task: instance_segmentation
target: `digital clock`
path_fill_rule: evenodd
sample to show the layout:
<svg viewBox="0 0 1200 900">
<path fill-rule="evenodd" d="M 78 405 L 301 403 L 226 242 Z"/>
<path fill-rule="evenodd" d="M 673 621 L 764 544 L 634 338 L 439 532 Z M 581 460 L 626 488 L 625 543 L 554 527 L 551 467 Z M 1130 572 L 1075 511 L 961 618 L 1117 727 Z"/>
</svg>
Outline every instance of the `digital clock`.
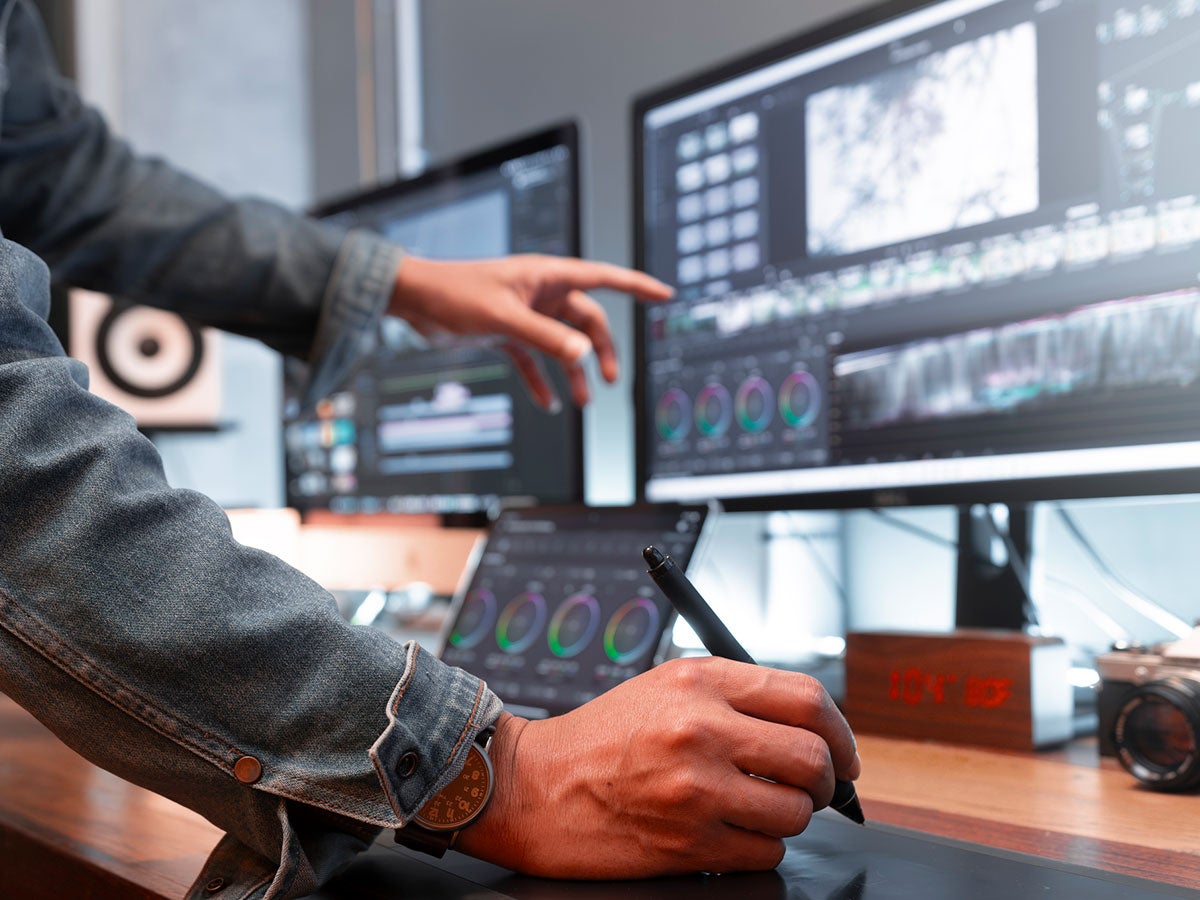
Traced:
<svg viewBox="0 0 1200 900">
<path fill-rule="evenodd" d="M 1073 699 L 1067 675 L 1069 664 L 1068 650 L 1060 639 L 1035 637 L 1007 631 L 961 630 L 944 635 L 894 632 L 857 632 L 847 636 L 845 711 L 855 730 L 916 739 L 931 739 L 1013 749 L 1029 749 L 1065 741 L 1072 736 Z"/>
</svg>

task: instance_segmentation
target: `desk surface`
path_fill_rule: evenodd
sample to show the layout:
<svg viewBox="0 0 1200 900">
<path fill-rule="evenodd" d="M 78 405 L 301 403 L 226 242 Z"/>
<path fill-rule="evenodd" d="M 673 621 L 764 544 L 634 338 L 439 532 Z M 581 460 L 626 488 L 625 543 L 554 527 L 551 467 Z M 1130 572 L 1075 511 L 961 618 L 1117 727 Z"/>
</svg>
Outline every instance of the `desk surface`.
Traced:
<svg viewBox="0 0 1200 900">
<path fill-rule="evenodd" d="M 939 745 L 859 735 L 864 771 L 857 788 L 870 821 L 1187 887 L 1200 887 L 1200 795 L 1161 795 L 1140 789 L 1112 760 L 1097 760 L 1094 745 L 1084 741 L 1061 751 L 1033 755 Z M 194 813 L 89 765 L 7 698 L 0 696 L 0 867 L 4 872 L 4 895 L 21 898 L 73 896 L 159 898 L 181 898 L 220 836 L 218 830 Z"/>
</svg>

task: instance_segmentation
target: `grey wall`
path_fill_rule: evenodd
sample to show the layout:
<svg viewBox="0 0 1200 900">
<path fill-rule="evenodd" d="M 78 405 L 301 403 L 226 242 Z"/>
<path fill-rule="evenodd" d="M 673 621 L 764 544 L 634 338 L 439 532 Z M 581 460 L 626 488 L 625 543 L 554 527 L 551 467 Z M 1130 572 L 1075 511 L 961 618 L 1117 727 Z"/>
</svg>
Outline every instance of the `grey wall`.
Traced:
<svg viewBox="0 0 1200 900">
<path fill-rule="evenodd" d="M 200 4 L 181 0 L 122 0 L 122 131 L 142 150 L 163 155 L 234 194 L 251 193 L 291 205 L 307 203 L 310 195 L 310 155 L 308 151 L 307 23 L 303 7 L 292 0 L 208 0 Z"/>
<path fill-rule="evenodd" d="M 582 120 L 584 161 L 584 247 L 586 256 L 621 263 L 631 262 L 630 213 L 630 100 L 638 93 L 867 4 L 832 0 L 801 3 L 776 0 L 604 0 L 507 0 L 503 3 L 445 0 L 421 4 L 426 146 L 434 159 L 461 153 L 555 120 L 575 116 Z M 626 376 L 615 388 L 599 390 L 586 418 L 587 498 L 594 503 L 626 502 L 633 497 L 631 385 Z M 630 311 L 624 298 L 602 296 L 621 344 L 623 372 L 629 375 L 631 359 Z"/>
<path fill-rule="evenodd" d="M 309 25 L 308 46 L 309 73 L 308 80 L 311 97 L 310 139 L 312 150 L 312 180 L 315 200 L 320 201 L 356 190 L 375 174 L 366 172 L 360 148 L 361 106 L 357 92 L 359 64 L 357 24 L 352 4 L 310 0 L 307 4 Z"/>
</svg>

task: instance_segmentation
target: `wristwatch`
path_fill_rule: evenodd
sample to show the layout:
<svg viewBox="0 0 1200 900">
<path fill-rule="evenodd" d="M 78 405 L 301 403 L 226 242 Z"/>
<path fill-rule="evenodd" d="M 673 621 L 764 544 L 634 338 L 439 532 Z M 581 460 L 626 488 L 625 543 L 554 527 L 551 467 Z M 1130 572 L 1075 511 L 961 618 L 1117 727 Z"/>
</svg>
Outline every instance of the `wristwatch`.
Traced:
<svg viewBox="0 0 1200 900">
<path fill-rule="evenodd" d="M 494 774 L 488 751 L 495 729 L 490 727 L 481 731 L 469 748 L 463 769 L 457 777 L 430 799 L 404 828 L 395 831 L 395 842 L 440 858 L 453 846 L 460 832 L 483 813 L 493 793 Z"/>
</svg>

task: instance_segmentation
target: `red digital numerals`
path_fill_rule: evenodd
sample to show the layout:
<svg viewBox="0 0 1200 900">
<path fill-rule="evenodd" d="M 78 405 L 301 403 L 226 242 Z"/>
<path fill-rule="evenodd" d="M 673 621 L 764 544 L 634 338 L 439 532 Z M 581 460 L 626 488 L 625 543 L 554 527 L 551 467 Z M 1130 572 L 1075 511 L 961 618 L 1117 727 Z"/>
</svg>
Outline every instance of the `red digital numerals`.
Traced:
<svg viewBox="0 0 1200 900">
<path fill-rule="evenodd" d="M 946 704 L 960 703 L 968 707 L 994 709 L 1003 706 L 1012 696 L 1012 679 L 970 676 L 962 682 L 963 690 L 958 692 L 960 680 L 957 674 L 927 672 L 915 666 L 904 670 L 893 670 L 890 674 L 889 699 L 915 706 L 923 703 Z"/>
</svg>

